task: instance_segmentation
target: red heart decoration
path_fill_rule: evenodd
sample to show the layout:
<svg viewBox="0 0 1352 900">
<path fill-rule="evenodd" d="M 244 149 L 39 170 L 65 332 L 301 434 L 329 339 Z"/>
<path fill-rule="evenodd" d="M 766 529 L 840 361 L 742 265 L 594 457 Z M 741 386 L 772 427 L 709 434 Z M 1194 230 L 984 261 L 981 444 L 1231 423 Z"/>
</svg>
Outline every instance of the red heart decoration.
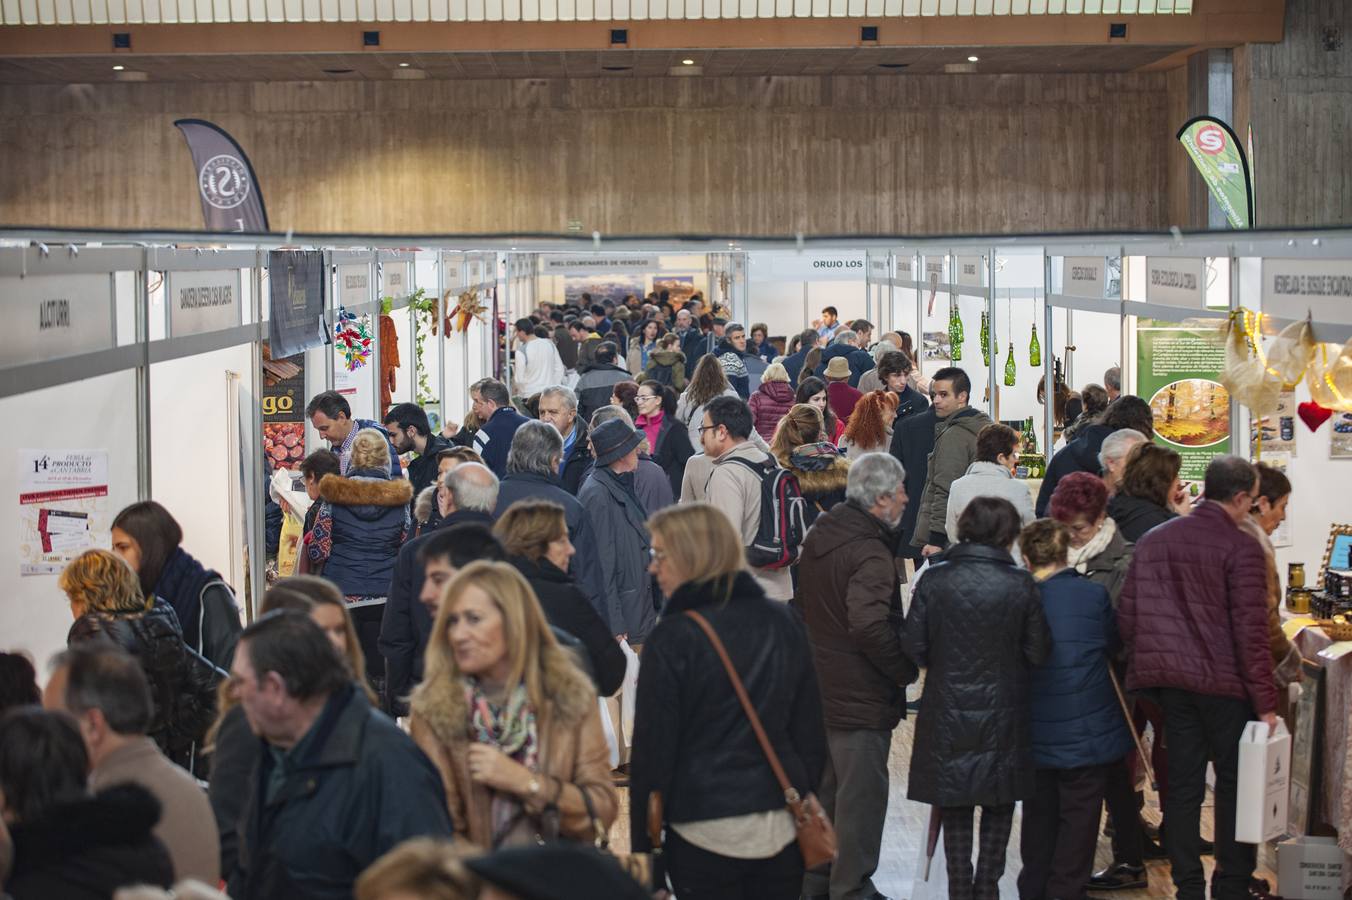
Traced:
<svg viewBox="0 0 1352 900">
<path fill-rule="evenodd" d="M 1298 414 L 1302 420 L 1313 433 L 1326 421 L 1331 417 L 1333 411 L 1313 402 L 1307 401 L 1298 404 Z"/>
</svg>

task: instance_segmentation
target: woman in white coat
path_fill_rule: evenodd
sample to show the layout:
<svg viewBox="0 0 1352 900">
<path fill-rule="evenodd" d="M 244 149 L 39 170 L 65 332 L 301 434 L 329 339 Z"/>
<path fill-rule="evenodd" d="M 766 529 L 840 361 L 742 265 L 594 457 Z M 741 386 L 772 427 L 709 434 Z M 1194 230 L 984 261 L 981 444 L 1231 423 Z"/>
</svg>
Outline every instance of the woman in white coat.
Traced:
<svg viewBox="0 0 1352 900">
<path fill-rule="evenodd" d="M 978 496 L 999 497 L 1010 501 L 1019 513 L 1023 526 L 1036 519 L 1031 494 L 1027 483 L 1014 477 L 1019 455 L 1019 434 L 1007 425 L 994 423 L 982 428 L 977 435 L 976 458 L 963 476 L 955 480 L 951 486 L 946 514 L 947 534 L 957 534 L 957 521 L 968 504 Z"/>
</svg>

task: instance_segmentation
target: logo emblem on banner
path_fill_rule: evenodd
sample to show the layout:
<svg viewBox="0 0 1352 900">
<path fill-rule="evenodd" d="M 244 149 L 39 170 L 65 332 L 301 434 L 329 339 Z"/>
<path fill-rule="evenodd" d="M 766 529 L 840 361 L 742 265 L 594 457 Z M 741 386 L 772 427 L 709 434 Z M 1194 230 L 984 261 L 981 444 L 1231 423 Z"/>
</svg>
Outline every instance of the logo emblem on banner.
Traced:
<svg viewBox="0 0 1352 900">
<path fill-rule="evenodd" d="M 1209 155 L 1214 156 L 1224 152 L 1226 145 L 1225 133 L 1221 128 L 1211 125 L 1199 129 L 1196 136 L 1196 142 L 1199 150 Z"/>
<path fill-rule="evenodd" d="M 244 203 L 248 196 L 250 180 L 248 176 L 248 171 L 243 162 L 233 156 L 224 154 L 212 157 L 203 166 L 199 175 L 199 185 L 202 196 L 206 202 L 219 209 L 232 209 Z"/>
</svg>

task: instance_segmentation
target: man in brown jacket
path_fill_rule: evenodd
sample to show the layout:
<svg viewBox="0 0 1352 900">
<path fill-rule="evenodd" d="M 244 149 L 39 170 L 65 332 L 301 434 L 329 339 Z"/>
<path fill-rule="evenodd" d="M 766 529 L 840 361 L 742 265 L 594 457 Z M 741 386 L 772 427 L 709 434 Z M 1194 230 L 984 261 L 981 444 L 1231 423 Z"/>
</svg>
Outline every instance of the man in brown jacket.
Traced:
<svg viewBox="0 0 1352 900">
<path fill-rule="evenodd" d="M 918 669 L 902 650 L 898 629 L 902 616 L 896 554 L 897 532 L 907 501 L 903 466 L 889 453 L 862 454 L 850 467 L 845 500 L 817 518 L 803 545 L 794 602 L 804 613 L 820 685 L 829 756 L 818 795 L 837 828 L 839 856 L 828 871 L 814 870 L 805 877 L 804 897 L 857 900 L 881 896 L 870 879 L 877 868 L 888 795 L 888 759 L 893 731 L 905 713 L 905 686 L 917 679 Z"/>
<path fill-rule="evenodd" d="M 78 721 L 92 767 L 89 782 L 95 792 L 119 784 L 134 784 L 146 789 L 161 804 L 161 816 L 153 832 L 168 850 L 176 879 L 195 879 L 214 887 L 220 876 L 220 848 L 216 821 L 204 790 L 188 772 L 171 762 L 145 734 L 153 713 L 149 685 L 137 660 L 117 648 L 92 646 L 68 650 L 59 655 L 44 694 L 44 707 L 69 712 Z"/>
</svg>

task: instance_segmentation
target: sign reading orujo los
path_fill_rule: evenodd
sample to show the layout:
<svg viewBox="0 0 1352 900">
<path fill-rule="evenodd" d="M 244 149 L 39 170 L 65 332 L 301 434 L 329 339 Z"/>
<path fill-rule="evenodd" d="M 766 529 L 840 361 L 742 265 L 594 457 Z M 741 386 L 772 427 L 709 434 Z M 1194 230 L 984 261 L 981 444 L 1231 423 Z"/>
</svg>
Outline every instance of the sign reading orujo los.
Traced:
<svg viewBox="0 0 1352 900">
<path fill-rule="evenodd" d="M 541 259 L 543 274 L 589 273 L 606 272 L 653 272 L 661 270 L 660 261 L 656 256 L 649 255 L 597 254 L 542 254 Z"/>
<path fill-rule="evenodd" d="M 1239 139 L 1226 123 L 1209 116 L 1201 116 L 1190 120 L 1177 132 L 1177 138 L 1183 145 L 1233 228 L 1250 229 L 1253 223 L 1253 193 L 1249 166 Z"/>
<path fill-rule="evenodd" d="M 1104 298 L 1106 279 L 1105 275 L 1106 263 L 1105 257 L 1068 257 L 1063 258 L 1062 279 L 1062 294 L 1066 296 L 1097 299 Z"/>
<path fill-rule="evenodd" d="M 1201 258 L 1165 258 L 1147 257 L 1146 298 L 1148 302 L 1191 309 L 1202 309 L 1205 305 L 1205 260 Z"/>
<path fill-rule="evenodd" d="M 36 275 L 0 278 L 0 296 L 5 299 L 6 319 L 6 340 L 0 343 L 0 364 L 5 366 L 51 359 L 108 348 L 114 346 L 112 278 L 107 274 L 82 274 L 78 275 Z"/>
<path fill-rule="evenodd" d="M 957 272 L 956 283 L 963 286 L 976 287 L 984 287 L 985 277 L 985 267 L 984 263 L 985 257 L 981 256 L 957 256 L 955 260 Z"/>
<path fill-rule="evenodd" d="M 165 296 L 170 310 L 170 334 L 174 337 L 227 329 L 241 324 L 240 301 L 241 277 L 239 270 L 210 270 L 206 271 L 170 271 L 165 275 Z"/>
<path fill-rule="evenodd" d="M 1264 258 L 1262 262 L 1262 308 L 1265 313 L 1283 318 L 1300 319 L 1309 315 L 1319 321 L 1340 324 L 1352 324 L 1352 260 L 1318 259 L 1280 259 Z"/>
<path fill-rule="evenodd" d="M 786 282 L 850 281 L 865 281 L 867 269 L 866 254 L 862 252 L 848 253 L 784 252 L 769 255 L 769 275 L 758 280 Z M 764 257 L 752 257 L 757 261 L 764 261 Z"/>
</svg>

